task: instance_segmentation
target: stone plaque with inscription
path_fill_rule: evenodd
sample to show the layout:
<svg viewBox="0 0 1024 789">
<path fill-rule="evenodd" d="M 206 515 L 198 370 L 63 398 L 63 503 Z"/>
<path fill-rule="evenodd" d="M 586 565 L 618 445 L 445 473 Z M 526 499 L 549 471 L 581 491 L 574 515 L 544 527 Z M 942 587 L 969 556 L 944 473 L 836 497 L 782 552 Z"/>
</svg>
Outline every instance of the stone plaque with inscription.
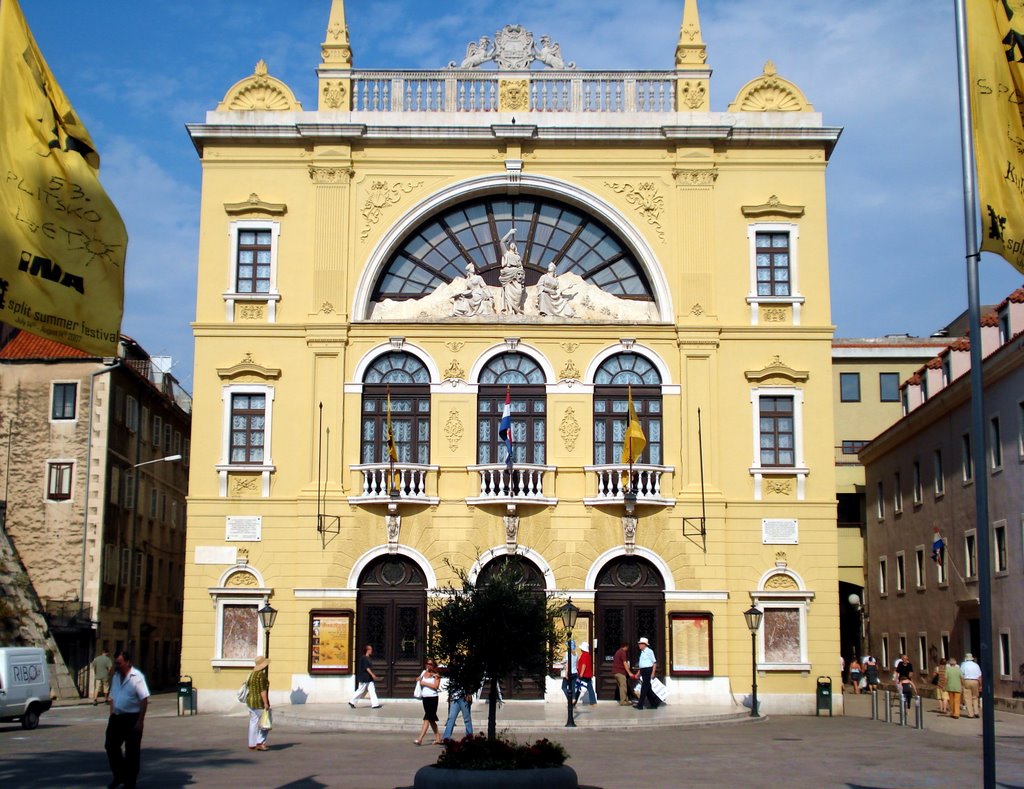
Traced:
<svg viewBox="0 0 1024 789">
<path fill-rule="evenodd" d="M 796 519 L 762 519 L 762 538 L 763 544 L 798 544 L 798 523 Z"/>
<path fill-rule="evenodd" d="M 262 541 L 262 516 L 227 516 L 225 541 L 256 542 Z"/>
</svg>

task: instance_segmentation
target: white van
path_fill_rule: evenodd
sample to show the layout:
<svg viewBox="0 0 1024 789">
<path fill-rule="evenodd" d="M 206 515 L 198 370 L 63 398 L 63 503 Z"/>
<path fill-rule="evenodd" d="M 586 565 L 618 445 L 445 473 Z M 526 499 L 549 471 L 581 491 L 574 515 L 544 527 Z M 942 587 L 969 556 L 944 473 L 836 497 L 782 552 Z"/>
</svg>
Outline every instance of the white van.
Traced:
<svg viewBox="0 0 1024 789">
<path fill-rule="evenodd" d="M 52 706 L 48 668 L 44 650 L 40 648 L 16 647 L 0 647 L 0 721 L 20 720 L 23 728 L 31 730 L 38 725 L 40 715 Z"/>
</svg>

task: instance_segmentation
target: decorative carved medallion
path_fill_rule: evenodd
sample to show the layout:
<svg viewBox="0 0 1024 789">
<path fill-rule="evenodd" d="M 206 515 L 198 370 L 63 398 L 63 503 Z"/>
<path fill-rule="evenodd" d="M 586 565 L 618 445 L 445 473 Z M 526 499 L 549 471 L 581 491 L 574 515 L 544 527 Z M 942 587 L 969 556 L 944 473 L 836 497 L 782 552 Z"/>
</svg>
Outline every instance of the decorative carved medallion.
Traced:
<svg viewBox="0 0 1024 789">
<path fill-rule="evenodd" d="M 401 515 L 396 512 L 389 512 L 385 517 L 388 548 L 389 553 L 396 553 L 399 541 L 401 525 Z"/>
<path fill-rule="evenodd" d="M 651 225 L 656 229 L 659 239 L 664 242 L 664 232 L 659 221 L 661 213 L 664 207 L 664 199 L 658 192 L 656 186 L 653 182 L 642 182 L 636 187 L 628 183 L 614 183 L 605 181 L 605 186 L 624 196 L 625 200 Z"/>
<path fill-rule="evenodd" d="M 395 182 L 390 184 L 386 181 L 375 181 L 371 183 L 369 193 L 361 210 L 365 223 L 360 237 L 364 241 L 371 231 L 372 227 L 380 221 L 384 209 L 399 202 L 403 194 L 408 194 L 417 188 L 423 185 L 424 181 L 412 182 Z"/>
<path fill-rule="evenodd" d="M 559 345 L 568 353 L 574 353 L 578 349 L 580 344 L 575 342 L 563 342 Z"/>
<path fill-rule="evenodd" d="M 251 497 L 260 495 L 260 481 L 258 477 L 254 476 L 231 476 L 230 480 L 229 497 Z"/>
<path fill-rule="evenodd" d="M 247 587 L 254 588 L 258 586 L 258 580 L 253 574 L 247 571 L 240 571 L 231 574 L 225 582 L 225 586 L 233 588 L 240 587 Z"/>
<path fill-rule="evenodd" d="M 326 314 L 330 314 L 334 312 L 334 306 L 329 302 L 324 302 L 321 306 L 318 312 Z"/>
<path fill-rule="evenodd" d="M 765 489 L 767 493 L 782 496 L 787 496 L 791 494 L 792 490 L 792 480 L 767 479 L 765 483 Z"/>
<path fill-rule="evenodd" d="M 783 323 L 787 321 L 788 310 L 783 307 L 768 307 L 762 309 L 761 316 L 764 322 L 769 323 Z"/>
<path fill-rule="evenodd" d="M 457 360 L 453 359 L 448 366 L 442 376 L 447 380 L 456 379 L 465 380 L 466 376 L 466 373 Z"/>
<path fill-rule="evenodd" d="M 717 179 L 718 173 L 716 169 L 673 169 L 673 176 L 679 186 L 713 186 Z"/>
<path fill-rule="evenodd" d="M 543 34 L 535 44 L 532 32 L 526 30 L 520 25 L 506 25 L 503 29 L 495 33 L 493 46 L 490 37 L 483 36 L 477 41 L 468 42 L 465 56 L 457 67 L 464 69 L 478 68 L 483 64 L 493 60 L 500 70 L 528 70 L 534 61 L 538 61 L 552 69 L 575 69 L 575 63 L 566 63 L 561 53 L 560 44 L 551 41 L 549 36 Z M 456 61 L 451 61 L 447 67 L 456 69 Z"/>
<path fill-rule="evenodd" d="M 345 83 L 341 81 L 329 81 L 324 81 L 322 90 L 324 103 L 327 108 L 336 110 L 345 108 L 347 96 L 347 89 Z"/>
<path fill-rule="evenodd" d="M 355 173 L 351 168 L 341 167 L 321 167 L 310 165 L 308 171 L 312 182 L 319 185 L 343 183 Z"/>
<path fill-rule="evenodd" d="M 464 434 L 464 429 L 459 412 L 453 409 L 449 414 L 445 424 L 444 431 L 451 452 L 455 453 Z"/>
<path fill-rule="evenodd" d="M 275 111 L 301 111 L 302 107 L 289 87 L 281 81 L 269 75 L 266 62 L 261 59 L 256 64 L 253 75 L 241 80 L 231 87 L 218 107 L 218 111 L 250 111 L 254 110 Z"/>
<path fill-rule="evenodd" d="M 706 84 L 702 81 L 692 81 L 688 80 L 683 82 L 681 90 L 682 99 L 685 106 L 692 110 L 696 110 L 702 107 L 705 102 L 707 90 Z"/>
<path fill-rule="evenodd" d="M 695 303 L 691 308 L 691 314 L 698 317 L 704 314 L 704 309 L 700 303 Z"/>
<path fill-rule="evenodd" d="M 529 111 L 529 80 L 499 80 L 499 112 Z"/>
<path fill-rule="evenodd" d="M 577 365 L 570 359 L 565 364 L 559 374 L 559 379 L 569 379 L 580 380 L 582 375 L 582 374 Z"/>
<path fill-rule="evenodd" d="M 503 517 L 503 521 L 506 537 L 506 547 L 507 551 L 510 555 L 515 553 L 517 547 L 518 533 L 520 522 L 519 516 L 515 514 L 508 514 Z"/>
<path fill-rule="evenodd" d="M 451 352 L 456 353 L 464 347 L 465 343 L 461 341 L 453 341 L 455 340 L 445 342 L 445 345 Z"/>
<path fill-rule="evenodd" d="M 581 431 L 581 427 L 575 416 L 574 408 L 568 407 L 559 425 L 559 431 L 561 435 L 567 451 L 571 453 L 575 450 L 576 443 Z"/>
<path fill-rule="evenodd" d="M 622 521 L 624 544 L 624 552 L 628 555 L 634 554 L 635 549 L 635 539 L 638 521 L 637 516 L 622 515 Z"/>
<path fill-rule="evenodd" d="M 243 304 L 239 306 L 239 318 L 242 320 L 263 320 L 265 316 L 265 305 L 259 304 Z"/>
<path fill-rule="evenodd" d="M 778 590 L 797 591 L 799 588 L 795 580 L 789 575 L 782 573 L 778 573 L 771 576 L 764 582 L 764 590 Z"/>
</svg>

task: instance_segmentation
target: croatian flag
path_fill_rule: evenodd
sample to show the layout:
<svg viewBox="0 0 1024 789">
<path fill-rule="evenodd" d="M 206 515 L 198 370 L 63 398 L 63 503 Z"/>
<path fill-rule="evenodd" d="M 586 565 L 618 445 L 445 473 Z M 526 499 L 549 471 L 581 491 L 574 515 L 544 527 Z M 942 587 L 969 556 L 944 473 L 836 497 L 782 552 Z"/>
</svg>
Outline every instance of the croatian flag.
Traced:
<svg viewBox="0 0 1024 789">
<path fill-rule="evenodd" d="M 945 546 L 945 540 L 940 534 L 938 528 L 936 528 L 932 549 L 931 559 L 941 566 L 942 562 L 942 551 Z"/>
<path fill-rule="evenodd" d="M 507 386 L 505 403 L 502 417 L 499 424 L 499 439 L 504 442 L 507 451 L 506 466 L 511 473 L 513 464 L 513 443 L 511 427 L 511 410 L 510 387 Z"/>
</svg>

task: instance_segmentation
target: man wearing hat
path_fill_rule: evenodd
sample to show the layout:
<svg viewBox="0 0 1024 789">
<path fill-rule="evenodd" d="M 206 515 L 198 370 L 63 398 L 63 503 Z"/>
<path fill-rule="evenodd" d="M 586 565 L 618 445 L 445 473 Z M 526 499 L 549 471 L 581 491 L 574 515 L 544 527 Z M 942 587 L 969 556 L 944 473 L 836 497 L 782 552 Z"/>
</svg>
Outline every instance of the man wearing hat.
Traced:
<svg viewBox="0 0 1024 789">
<path fill-rule="evenodd" d="M 593 685 L 593 664 L 590 649 L 588 642 L 585 641 L 580 644 L 580 652 L 577 669 L 578 671 L 578 690 L 576 696 L 577 700 L 585 690 L 587 695 L 582 702 L 585 705 L 591 705 L 596 704 L 597 699 Z"/>
<path fill-rule="evenodd" d="M 966 711 L 966 717 L 979 718 L 979 703 L 982 674 L 980 667 L 971 653 L 967 652 L 961 665 L 963 679 L 963 698 Z"/>
<path fill-rule="evenodd" d="M 641 690 L 636 710 L 642 710 L 646 708 L 654 709 L 658 707 L 660 702 L 653 691 L 651 681 L 656 665 L 656 660 L 653 651 L 650 647 L 648 638 L 642 636 L 639 640 L 640 655 L 638 661 L 638 665 L 641 681 Z"/>
<path fill-rule="evenodd" d="M 269 729 L 260 728 L 260 720 L 264 711 L 270 712 L 269 691 L 269 671 L 270 659 L 265 657 L 258 657 L 255 661 L 254 668 L 247 681 L 248 689 L 247 704 L 250 714 L 248 730 L 248 744 L 249 750 L 262 751 L 268 750 L 266 742 Z"/>
</svg>

